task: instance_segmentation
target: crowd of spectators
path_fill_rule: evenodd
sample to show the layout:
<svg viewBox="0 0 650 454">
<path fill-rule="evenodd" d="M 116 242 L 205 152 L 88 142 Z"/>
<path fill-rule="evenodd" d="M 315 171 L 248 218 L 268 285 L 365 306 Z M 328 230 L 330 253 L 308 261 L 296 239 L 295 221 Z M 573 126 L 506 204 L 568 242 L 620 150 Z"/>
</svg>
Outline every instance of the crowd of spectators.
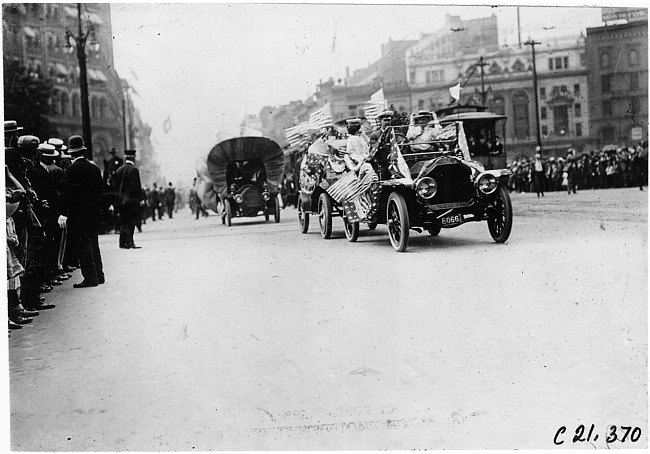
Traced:
<svg viewBox="0 0 650 454">
<path fill-rule="evenodd" d="M 638 187 L 641 191 L 648 182 L 648 149 L 647 140 L 634 147 L 622 148 L 584 152 L 579 154 L 570 148 L 565 156 L 541 157 L 542 172 L 536 171 L 536 158 L 519 157 L 508 163 L 508 168 L 512 173 L 509 185 L 510 192 L 535 192 L 539 194 L 544 192 L 565 191 L 570 194 L 576 193 L 577 189 L 601 189 L 631 187 Z M 541 165 L 537 164 L 537 170 Z"/>
<path fill-rule="evenodd" d="M 31 135 L 20 135 L 22 128 L 13 121 L 5 121 L 5 169 L 7 260 L 7 292 L 9 329 L 17 329 L 30 322 L 41 310 L 50 309 L 56 306 L 45 302 L 44 294 L 71 277 L 71 272 L 80 266 L 79 249 L 74 236 L 68 236 L 66 228 L 61 226 L 60 220 L 63 213 L 67 213 L 67 207 L 61 197 L 64 190 L 64 176 L 74 157 L 67 153 L 68 147 L 59 138 L 51 138 L 42 142 L 38 137 Z"/>
</svg>

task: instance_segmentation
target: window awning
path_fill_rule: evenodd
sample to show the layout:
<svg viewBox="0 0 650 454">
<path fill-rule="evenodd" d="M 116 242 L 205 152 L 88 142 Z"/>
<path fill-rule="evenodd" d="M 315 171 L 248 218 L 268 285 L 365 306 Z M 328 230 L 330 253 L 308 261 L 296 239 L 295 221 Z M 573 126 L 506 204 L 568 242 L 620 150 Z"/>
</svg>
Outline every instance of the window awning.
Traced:
<svg viewBox="0 0 650 454">
<path fill-rule="evenodd" d="M 59 63 L 55 63 L 56 68 L 59 75 L 67 76 L 69 73 L 67 69 L 63 64 Z"/>
<path fill-rule="evenodd" d="M 24 29 L 23 30 L 26 35 L 31 38 L 35 38 L 36 36 L 37 35 L 35 30 L 30 27 L 26 26 L 22 28 Z"/>
<path fill-rule="evenodd" d="M 87 68 L 88 75 L 89 75 L 92 80 L 100 82 L 105 82 L 108 80 L 104 73 L 102 71 L 97 69 Z"/>
<path fill-rule="evenodd" d="M 95 13 L 90 12 L 82 10 L 82 18 L 89 21 L 94 24 L 99 25 L 103 24 L 102 19 Z M 78 16 L 78 12 L 76 8 L 71 7 L 67 6 L 64 7 L 66 12 L 69 16 L 76 17 Z"/>
</svg>

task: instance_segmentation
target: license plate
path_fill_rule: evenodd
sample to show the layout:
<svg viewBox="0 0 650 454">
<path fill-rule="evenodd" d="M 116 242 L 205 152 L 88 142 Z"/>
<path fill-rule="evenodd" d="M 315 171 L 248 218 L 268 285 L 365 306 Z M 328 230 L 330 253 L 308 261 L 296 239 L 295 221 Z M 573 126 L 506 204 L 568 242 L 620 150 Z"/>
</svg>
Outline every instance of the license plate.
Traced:
<svg viewBox="0 0 650 454">
<path fill-rule="evenodd" d="M 444 226 L 459 224 L 463 223 L 463 218 L 461 214 L 455 214 L 457 215 L 452 215 L 443 217 L 441 220 L 441 224 Z"/>
</svg>

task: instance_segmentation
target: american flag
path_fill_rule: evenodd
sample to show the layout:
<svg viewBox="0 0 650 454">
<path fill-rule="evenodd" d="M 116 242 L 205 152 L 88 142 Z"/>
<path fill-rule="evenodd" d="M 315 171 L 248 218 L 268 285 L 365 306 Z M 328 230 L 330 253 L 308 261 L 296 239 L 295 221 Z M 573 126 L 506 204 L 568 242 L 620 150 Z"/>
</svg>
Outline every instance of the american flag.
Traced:
<svg viewBox="0 0 650 454">
<path fill-rule="evenodd" d="M 309 118 L 308 127 L 309 130 L 319 130 L 325 128 L 329 126 L 333 126 L 330 104 L 326 103 L 325 105 L 318 110 L 312 113 Z"/>
<path fill-rule="evenodd" d="M 374 122 L 382 111 L 387 108 L 386 103 L 387 105 L 384 95 L 383 88 L 382 88 L 372 95 L 368 106 L 364 108 L 364 112 L 366 117 L 369 122 Z"/>
<path fill-rule="evenodd" d="M 444 140 L 455 139 L 456 137 L 456 124 L 454 123 L 450 123 L 450 124 L 444 127 L 441 131 L 441 132 L 435 137 L 440 140 Z"/>
<path fill-rule="evenodd" d="M 410 170 L 397 144 L 395 136 L 394 130 L 391 130 L 391 153 L 389 161 L 390 161 L 389 167 L 392 172 L 393 173 L 401 174 L 401 178 L 410 178 L 411 176 Z"/>
<path fill-rule="evenodd" d="M 298 146 L 306 145 L 309 140 L 308 135 L 307 122 L 303 122 L 295 126 L 285 129 L 285 136 L 291 147 Z"/>
</svg>

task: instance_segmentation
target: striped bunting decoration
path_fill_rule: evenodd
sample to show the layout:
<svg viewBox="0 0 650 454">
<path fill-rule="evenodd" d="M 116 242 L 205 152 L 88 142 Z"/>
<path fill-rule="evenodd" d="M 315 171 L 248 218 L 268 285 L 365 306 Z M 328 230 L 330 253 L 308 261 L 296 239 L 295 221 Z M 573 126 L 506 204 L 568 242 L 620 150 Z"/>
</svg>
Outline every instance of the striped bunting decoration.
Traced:
<svg viewBox="0 0 650 454">
<path fill-rule="evenodd" d="M 319 130 L 326 127 L 333 126 L 332 116 L 329 102 L 322 107 L 318 110 L 312 113 L 310 116 L 308 124 L 308 129 L 313 130 Z"/>
<path fill-rule="evenodd" d="M 357 196 L 364 191 L 364 186 L 361 181 L 353 171 L 347 172 L 339 179 L 326 189 L 327 191 L 332 198 L 340 204 L 343 200 L 351 200 L 355 195 Z"/>
</svg>

